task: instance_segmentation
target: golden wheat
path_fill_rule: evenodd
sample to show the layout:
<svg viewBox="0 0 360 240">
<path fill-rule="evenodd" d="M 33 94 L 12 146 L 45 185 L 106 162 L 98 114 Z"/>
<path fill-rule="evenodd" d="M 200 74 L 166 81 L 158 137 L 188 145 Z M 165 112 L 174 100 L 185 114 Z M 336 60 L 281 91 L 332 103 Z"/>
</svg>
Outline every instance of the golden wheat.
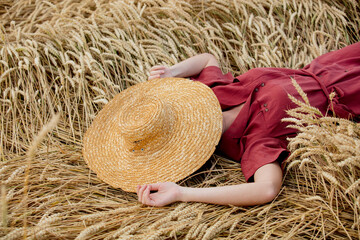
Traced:
<svg viewBox="0 0 360 240">
<path fill-rule="evenodd" d="M 97 179 L 95 174 L 89 171 L 81 156 L 82 136 L 102 107 L 119 92 L 132 85 L 146 80 L 149 69 L 156 64 L 171 65 L 199 53 L 210 52 L 218 58 L 224 71 L 231 71 L 235 76 L 255 67 L 278 67 L 301 68 L 321 54 L 359 41 L 360 14 L 358 1 L 270 1 L 236 1 L 222 0 L 200 1 L 153 1 L 147 0 L 131 1 L 87 0 L 81 1 L 61 0 L 53 2 L 43 1 L 8 0 L 0 2 L 0 114 L 1 118 L 0 151 L 0 173 L 2 222 L 0 237 L 7 239 L 18 239 L 25 236 L 36 239 L 150 239 L 191 239 L 214 238 L 245 239 L 278 238 L 311 239 L 315 238 L 330 239 L 359 238 L 359 165 L 360 129 L 358 124 L 331 116 L 324 116 L 309 104 L 300 88 L 296 86 L 303 101 L 297 100 L 298 107 L 289 111 L 287 121 L 302 133 L 290 141 L 289 148 L 292 152 L 288 162 L 283 191 L 274 202 L 268 205 L 243 208 L 191 203 L 174 204 L 163 208 L 150 208 L 137 203 L 136 196 L 110 187 Z M 182 185 L 198 187 L 219 186 L 245 182 L 238 164 L 216 155 L 195 174 L 182 181 Z M 55 113 L 61 113 L 55 130 L 36 139 L 38 134 Z M 46 140 L 40 141 L 47 134 Z"/>
</svg>

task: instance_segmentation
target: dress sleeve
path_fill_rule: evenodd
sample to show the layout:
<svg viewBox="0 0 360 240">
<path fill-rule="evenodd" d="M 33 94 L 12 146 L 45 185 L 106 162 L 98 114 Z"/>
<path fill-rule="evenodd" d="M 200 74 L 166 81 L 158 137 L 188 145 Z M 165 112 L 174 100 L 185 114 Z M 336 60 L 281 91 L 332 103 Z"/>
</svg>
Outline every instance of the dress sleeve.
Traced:
<svg viewBox="0 0 360 240">
<path fill-rule="evenodd" d="M 263 166 L 270 163 L 277 161 L 281 164 L 289 155 L 289 152 L 286 147 L 286 143 L 285 143 L 279 139 L 270 137 L 268 138 L 260 138 L 247 145 L 245 148 L 246 149 L 241 160 L 241 165 L 242 171 L 245 177 L 246 181 L 253 181 L 253 176 L 258 169 Z"/>
<path fill-rule="evenodd" d="M 190 79 L 195 81 L 199 81 L 212 88 L 219 85 L 226 85 L 233 82 L 233 76 L 231 73 L 223 74 L 220 68 L 215 66 L 209 66 L 205 68 L 198 74 L 198 75 L 190 77 Z"/>
</svg>

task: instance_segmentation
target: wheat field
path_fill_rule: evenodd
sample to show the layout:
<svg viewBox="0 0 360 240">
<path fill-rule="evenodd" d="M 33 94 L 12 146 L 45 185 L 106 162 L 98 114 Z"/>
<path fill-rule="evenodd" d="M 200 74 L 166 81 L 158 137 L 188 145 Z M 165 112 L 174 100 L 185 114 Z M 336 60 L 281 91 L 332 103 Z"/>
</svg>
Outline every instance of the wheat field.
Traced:
<svg viewBox="0 0 360 240">
<path fill-rule="evenodd" d="M 0 112 L 1 117 L 0 154 L 1 220 L 0 239 L 310 239 L 360 239 L 360 124 L 330 116 L 320 116 L 317 110 L 308 105 L 306 95 L 302 93 L 303 101 L 293 99 L 299 107 L 288 111 L 290 118 L 284 119 L 300 130 L 298 136 L 290 140 L 289 147 L 292 153 L 288 161 L 284 184 L 278 197 L 270 204 L 251 207 L 221 206 L 199 203 L 177 203 L 161 208 L 148 207 L 137 202 L 136 194 L 115 189 L 99 180 L 86 166 L 81 153 L 83 135 L 100 109 L 118 93 L 130 86 L 146 80 L 149 69 L 156 64 L 172 65 L 198 53 L 210 52 L 220 60 L 223 71 L 237 75 L 256 67 L 276 67 L 301 68 L 319 55 L 359 41 L 360 3 L 355 0 L 263 0 L 178 0 L 82 0 L 1 0 L 0 5 Z M 203 187 L 244 183 L 239 163 L 214 155 L 203 167 L 179 183 L 184 186 Z"/>
</svg>

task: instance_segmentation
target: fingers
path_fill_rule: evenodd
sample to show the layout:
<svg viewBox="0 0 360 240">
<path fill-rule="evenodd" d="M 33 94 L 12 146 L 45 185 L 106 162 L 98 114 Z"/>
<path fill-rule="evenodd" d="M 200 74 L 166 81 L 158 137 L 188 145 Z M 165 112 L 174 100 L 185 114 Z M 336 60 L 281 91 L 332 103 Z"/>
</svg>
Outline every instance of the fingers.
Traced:
<svg viewBox="0 0 360 240">
<path fill-rule="evenodd" d="M 160 65 L 155 65 L 157 66 L 153 66 L 150 70 L 150 71 L 163 70 L 167 67 L 166 66 Z"/>
<path fill-rule="evenodd" d="M 157 205 L 155 201 L 151 198 L 151 192 L 149 191 L 158 191 L 160 186 L 160 183 L 155 183 L 157 184 L 152 184 L 138 185 L 136 190 L 137 192 L 138 197 L 138 201 L 144 204 L 148 205 L 153 206 Z"/>
<path fill-rule="evenodd" d="M 167 67 L 166 66 L 159 65 L 152 67 L 150 70 L 150 72 L 148 80 L 159 78 L 160 78 L 162 74 L 164 74 Z"/>
<path fill-rule="evenodd" d="M 141 202 L 142 202 L 143 197 L 144 193 L 145 188 L 146 190 L 147 185 L 139 185 L 137 188 L 138 201 Z"/>
<path fill-rule="evenodd" d="M 152 71 L 151 70 L 150 75 L 148 79 L 149 80 L 159 78 L 162 76 L 160 75 L 165 73 L 165 71 L 161 70 L 158 71 Z"/>
<path fill-rule="evenodd" d="M 137 187 L 138 201 L 144 204 L 150 205 L 150 185 L 142 185 Z"/>
<path fill-rule="evenodd" d="M 154 70 L 150 71 L 150 76 L 160 75 L 165 73 L 165 71 L 163 70 L 152 71 Z"/>
<path fill-rule="evenodd" d="M 142 204 L 147 204 L 149 198 L 150 192 L 150 185 L 145 185 L 147 184 L 140 186 L 138 186 L 136 190 L 137 190 L 138 198 L 139 202 L 144 203 Z"/>
<path fill-rule="evenodd" d="M 150 205 L 150 187 L 151 186 L 147 185 L 144 191 L 142 202 L 143 204 Z"/>
</svg>

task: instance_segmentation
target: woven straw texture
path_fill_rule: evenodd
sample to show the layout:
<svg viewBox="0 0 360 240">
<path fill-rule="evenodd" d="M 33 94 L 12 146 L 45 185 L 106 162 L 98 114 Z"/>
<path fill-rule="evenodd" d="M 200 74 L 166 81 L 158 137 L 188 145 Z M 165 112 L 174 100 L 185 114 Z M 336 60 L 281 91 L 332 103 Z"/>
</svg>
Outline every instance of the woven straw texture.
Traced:
<svg viewBox="0 0 360 240">
<path fill-rule="evenodd" d="M 222 123 L 222 112 L 218 101 L 211 89 L 202 83 L 180 78 L 165 78 L 163 79 L 156 79 L 130 87 L 119 94 L 102 109 L 85 135 L 83 152 L 85 160 L 91 169 L 97 173 L 98 177 L 113 186 L 121 188 L 126 191 L 136 191 L 136 186 L 140 184 L 181 180 L 199 168 L 209 159 L 221 137 Z"/>
</svg>

